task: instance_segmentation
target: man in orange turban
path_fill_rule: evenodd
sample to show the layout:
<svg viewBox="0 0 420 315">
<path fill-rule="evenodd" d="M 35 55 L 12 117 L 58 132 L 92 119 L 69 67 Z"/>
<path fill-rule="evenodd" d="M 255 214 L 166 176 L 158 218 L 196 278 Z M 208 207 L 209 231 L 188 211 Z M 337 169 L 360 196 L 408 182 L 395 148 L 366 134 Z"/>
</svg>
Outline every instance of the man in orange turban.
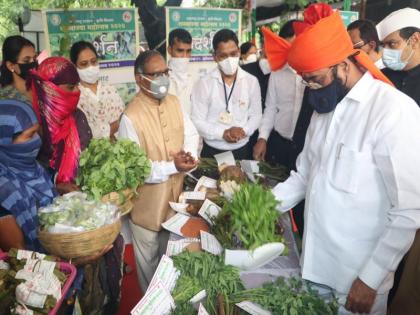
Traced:
<svg viewBox="0 0 420 315">
<path fill-rule="evenodd" d="M 412 243 L 416 231 L 420 226 L 420 188 L 418 184 L 420 156 L 420 110 L 413 100 L 395 89 L 364 52 L 355 49 L 338 12 L 326 10 L 315 19 L 299 25 L 299 33 L 292 44 L 286 45 L 282 39 L 265 30 L 266 51 L 270 62 L 278 66 L 286 62 L 299 73 L 310 90 L 307 100 L 315 110 L 306 137 L 304 148 L 297 161 L 297 171 L 292 173 L 286 182 L 278 184 L 272 191 L 280 202 L 279 211 L 288 211 L 305 197 L 305 224 L 301 259 L 302 277 L 313 283 L 320 294 L 327 298 L 337 295 L 340 305 L 339 314 L 365 313 L 379 315 L 386 314 L 388 293 L 393 283 L 394 272 L 399 262 Z"/>
</svg>

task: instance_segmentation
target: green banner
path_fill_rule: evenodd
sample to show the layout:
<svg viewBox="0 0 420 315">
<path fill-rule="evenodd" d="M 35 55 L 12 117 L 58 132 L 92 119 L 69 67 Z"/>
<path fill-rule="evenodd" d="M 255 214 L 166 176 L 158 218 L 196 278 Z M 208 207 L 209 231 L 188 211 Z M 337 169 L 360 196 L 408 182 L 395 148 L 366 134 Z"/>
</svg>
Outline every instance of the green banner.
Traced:
<svg viewBox="0 0 420 315">
<path fill-rule="evenodd" d="M 359 19 L 359 12 L 355 11 L 340 11 L 340 14 L 344 24 L 345 24 L 346 27 L 351 23 Z"/>
<path fill-rule="evenodd" d="M 58 10 L 44 11 L 44 21 L 46 29 L 47 46 L 51 55 L 54 56 L 58 55 L 68 57 L 71 45 L 75 42 L 82 40 L 88 41 L 92 43 L 96 49 L 101 61 L 101 68 L 105 68 L 122 67 L 132 65 L 137 55 L 138 41 L 136 15 L 135 9 L 99 9 L 77 10 Z"/>
<path fill-rule="evenodd" d="M 225 28 L 233 30 L 238 36 L 239 42 L 241 35 L 241 10 L 233 9 L 220 9 L 190 8 L 166 7 L 166 26 L 167 38 L 170 31 L 177 28 L 181 28 L 185 29 L 191 33 L 193 39 L 192 46 L 192 61 L 206 61 L 213 60 L 212 55 L 212 40 L 215 33 L 219 30 Z"/>
</svg>

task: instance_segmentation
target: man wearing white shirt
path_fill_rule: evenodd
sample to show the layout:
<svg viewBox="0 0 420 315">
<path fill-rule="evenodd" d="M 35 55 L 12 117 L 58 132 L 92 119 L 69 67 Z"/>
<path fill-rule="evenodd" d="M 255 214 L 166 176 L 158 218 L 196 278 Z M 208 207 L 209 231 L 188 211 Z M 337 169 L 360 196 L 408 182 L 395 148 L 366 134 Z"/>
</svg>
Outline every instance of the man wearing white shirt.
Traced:
<svg viewBox="0 0 420 315">
<path fill-rule="evenodd" d="M 305 86 L 302 84 L 302 78 L 287 64 L 283 67 L 273 72 L 269 79 L 266 101 L 266 105 L 259 128 L 259 133 L 258 140 L 253 149 L 253 158 L 256 160 L 264 160 L 268 149 L 268 154 L 274 156 L 275 162 L 293 169 L 296 161 L 290 161 L 290 154 L 292 150 L 292 142 L 296 125 L 301 109 Z M 285 23 L 279 33 L 279 35 L 291 44 L 296 36 L 293 29 L 293 24 L 297 20 L 291 20 Z M 304 133 L 307 132 L 305 127 Z"/>
<path fill-rule="evenodd" d="M 365 53 L 354 50 L 339 13 L 335 12 L 319 21 L 299 34 L 285 56 L 290 66 L 300 73 L 311 91 L 309 99 L 315 110 L 307 135 L 304 148 L 297 161 L 297 171 L 292 173 L 287 181 L 276 186 L 272 191 L 281 204 L 278 209 L 285 212 L 305 197 L 305 229 L 301 259 L 302 277 L 316 284 L 316 289 L 326 297 L 336 294 L 341 306 L 338 314 L 368 313 L 378 315 L 386 314 L 388 292 L 393 282 L 393 274 L 399 262 L 412 243 L 416 231 L 420 225 L 420 188 L 418 184 L 420 156 L 420 111 L 414 101 L 391 86 L 390 82 L 377 68 Z"/>
<path fill-rule="evenodd" d="M 161 224 L 174 214 L 169 207 L 169 201 L 177 201 L 180 193 L 182 193 L 184 173 L 189 171 L 196 167 L 196 163 L 199 136 L 188 116 L 184 114 L 178 100 L 175 96 L 168 94 L 169 83 L 167 66 L 163 57 L 156 51 L 145 51 L 138 56 L 135 63 L 135 75 L 140 91 L 127 107 L 121 118 L 118 134 L 118 138 L 127 138 L 139 144 L 145 151 L 152 164 L 151 173 L 145 184 L 138 189 L 138 195 L 131 213 L 129 223 L 132 236 L 138 274 L 141 290 L 145 293 L 159 262 L 161 256 L 165 253 L 168 239 L 168 232 L 162 229 Z"/>
<path fill-rule="evenodd" d="M 192 38 L 190 33 L 184 29 L 174 29 L 169 33 L 168 40 L 168 53 L 170 56 L 168 63 L 170 84 L 169 93 L 177 96 L 186 115 L 190 116 L 191 112 L 191 95 L 193 84 L 192 76 L 189 72 L 189 65 L 192 49 Z"/>
<path fill-rule="evenodd" d="M 347 30 L 349 34 L 355 49 L 360 49 L 367 53 L 374 62 L 377 67 L 382 70 L 385 66 L 382 60 L 382 55 L 380 51 L 380 43 L 377 30 L 375 24 L 369 20 L 365 20 L 362 19 L 354 21 L 347 26 Z"/>
<path fill-rule="evenodd" d="M 216 33 L 213 39 L 213 56 L 218 65 L 218 67 L 202 78 L 195 84 L 192 94 L 192 120 L 204 141 L 201 157 L 212 157 L 216 154 L 226 151 L 232 151 L 236 159 L 249 159 L 248 141 L 250 137 L 258 127 L 262 115 L 260 89 L 258 80 L 253 76 L 239 68 L 239 57 L 240 53 L 237 35 L 232 31 L 225 28 Z"/>
</svg>

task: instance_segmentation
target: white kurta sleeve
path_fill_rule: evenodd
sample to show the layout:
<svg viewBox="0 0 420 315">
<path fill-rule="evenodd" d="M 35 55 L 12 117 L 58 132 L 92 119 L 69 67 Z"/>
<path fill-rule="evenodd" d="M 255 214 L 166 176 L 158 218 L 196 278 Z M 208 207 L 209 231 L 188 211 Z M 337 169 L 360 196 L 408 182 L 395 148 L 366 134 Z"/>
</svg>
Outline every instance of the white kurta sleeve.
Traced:
<svg viewBox="0 0 420 315">
<path fill-rule="evenodd" d="M 268 140 L 269 136 L 271 132 L 274 127 L 275 121 L 278 111 L 277 103 L 279 99 L 276 94 L 276 88 L 279 88 L 276 86 L 275 75 L 270 75 L 268 86 L 266 99 L 264 112 L 262 118 L 259 129 L 259 138 L 263 139 Z"/>
<path fill-rule="evenodd" d="M 184 147 L 183 147 L 185 152 L 190 152 L 191 154 L 194 158 L 198 158 L 198 157 L 199 135 L 196 128 L 195 127 L 188 115 L 188 114 L 184 113 Z"/>
<path fill-rule="evenodd" d="M 378 128 L 377 145 L 374 149 L 374 157 L 383 179 L 393 207 L 387 213 L 388 223 L 375 248 L 359 274 L 359 278 L 371 288 L 378 289 L 389 272 L 395 271 L 404 254 L 408 251 L 414 239 L 416 230 L 420 228 L 420 187 L 418 183 L 420 176 L 420 124 L 420 111 L 413 101 L 410 107 L 405 104 L 398 104 L 392 114 L 387 116 L 387 120 Z"/>
<path fill-rule="evenodd" d="M 209 110 L 211 96 L 205 83 L 204 79 L 200 79 L 194 86 L 191 97 L 192 112 L 191 113 L 191 119 L 200 135 L 204 138 L 210 140 L 223 140 L 223 136 L 225 129 L 212 123 L 208 122 L 207 117 Z"/>
<path fill-rule="evenodd" d="M 248 121 L 244 129 L 247 136 L 251 136 L 259 126 L 261 121 L 262 114 L 261 95 L 261 91 L 260 86 L 258 80 L 254 77 L 252 77 L 253 80 L 248 81 L 252 84 L 249 88 L 250 98 L 249 110 L 248 115 Z"/>
<path fill-rule="evenodd" d="M 160 183 L 164 182 L 168 180 L 170 176 L 178 172 L 173 161 L 151 161 L 151 172 L 149 176 L 145 182 L 153 184 L 154 183 Z M 141 147 L 141 144 L 134 127 L 131 121 L 124 113 L 121 117 L 118 133 L 118 139 L 129 139 L 136 143 Z"/>
<path fill-rule="evenodd" d="M 313 124 L 311 122 L 306 135 L 304 148 L 298 157 L 296 163 L 296 167 L 297 171 L 292 171 L 289 177 L 286 181 L 275 186 L 272 191 L 275 197 L 280 203 L 278 210 L 282 212 L 286 212 L 292 208 L 305 198 L 308 183 L 311 170 L 311 165 L 309 157 L 308 149 L 311 137 L 312 137 L 313 131 L 311 127 Z"/>
</svg>

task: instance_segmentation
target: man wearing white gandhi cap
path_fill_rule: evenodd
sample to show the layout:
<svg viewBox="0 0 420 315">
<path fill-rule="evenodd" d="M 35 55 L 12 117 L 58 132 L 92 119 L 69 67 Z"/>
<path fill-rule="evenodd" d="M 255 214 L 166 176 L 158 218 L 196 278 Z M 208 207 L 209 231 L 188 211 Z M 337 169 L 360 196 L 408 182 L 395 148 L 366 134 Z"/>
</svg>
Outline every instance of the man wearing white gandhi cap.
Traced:
<svg viewBox="0 0 420 315">
<path fill-rule="evenodd" d="M 383 72 L 394 84 L 397 88 L 412 98 L 420 105 L 420 90 L 419 86 L 420 78 L 420 11 L 412 8 L 405 8 L 393 12 L 381 21 L 377 26 L 379 38 L 384 48 L 382 58 L 383 62 L 387 68 Z"/>
</svg>

